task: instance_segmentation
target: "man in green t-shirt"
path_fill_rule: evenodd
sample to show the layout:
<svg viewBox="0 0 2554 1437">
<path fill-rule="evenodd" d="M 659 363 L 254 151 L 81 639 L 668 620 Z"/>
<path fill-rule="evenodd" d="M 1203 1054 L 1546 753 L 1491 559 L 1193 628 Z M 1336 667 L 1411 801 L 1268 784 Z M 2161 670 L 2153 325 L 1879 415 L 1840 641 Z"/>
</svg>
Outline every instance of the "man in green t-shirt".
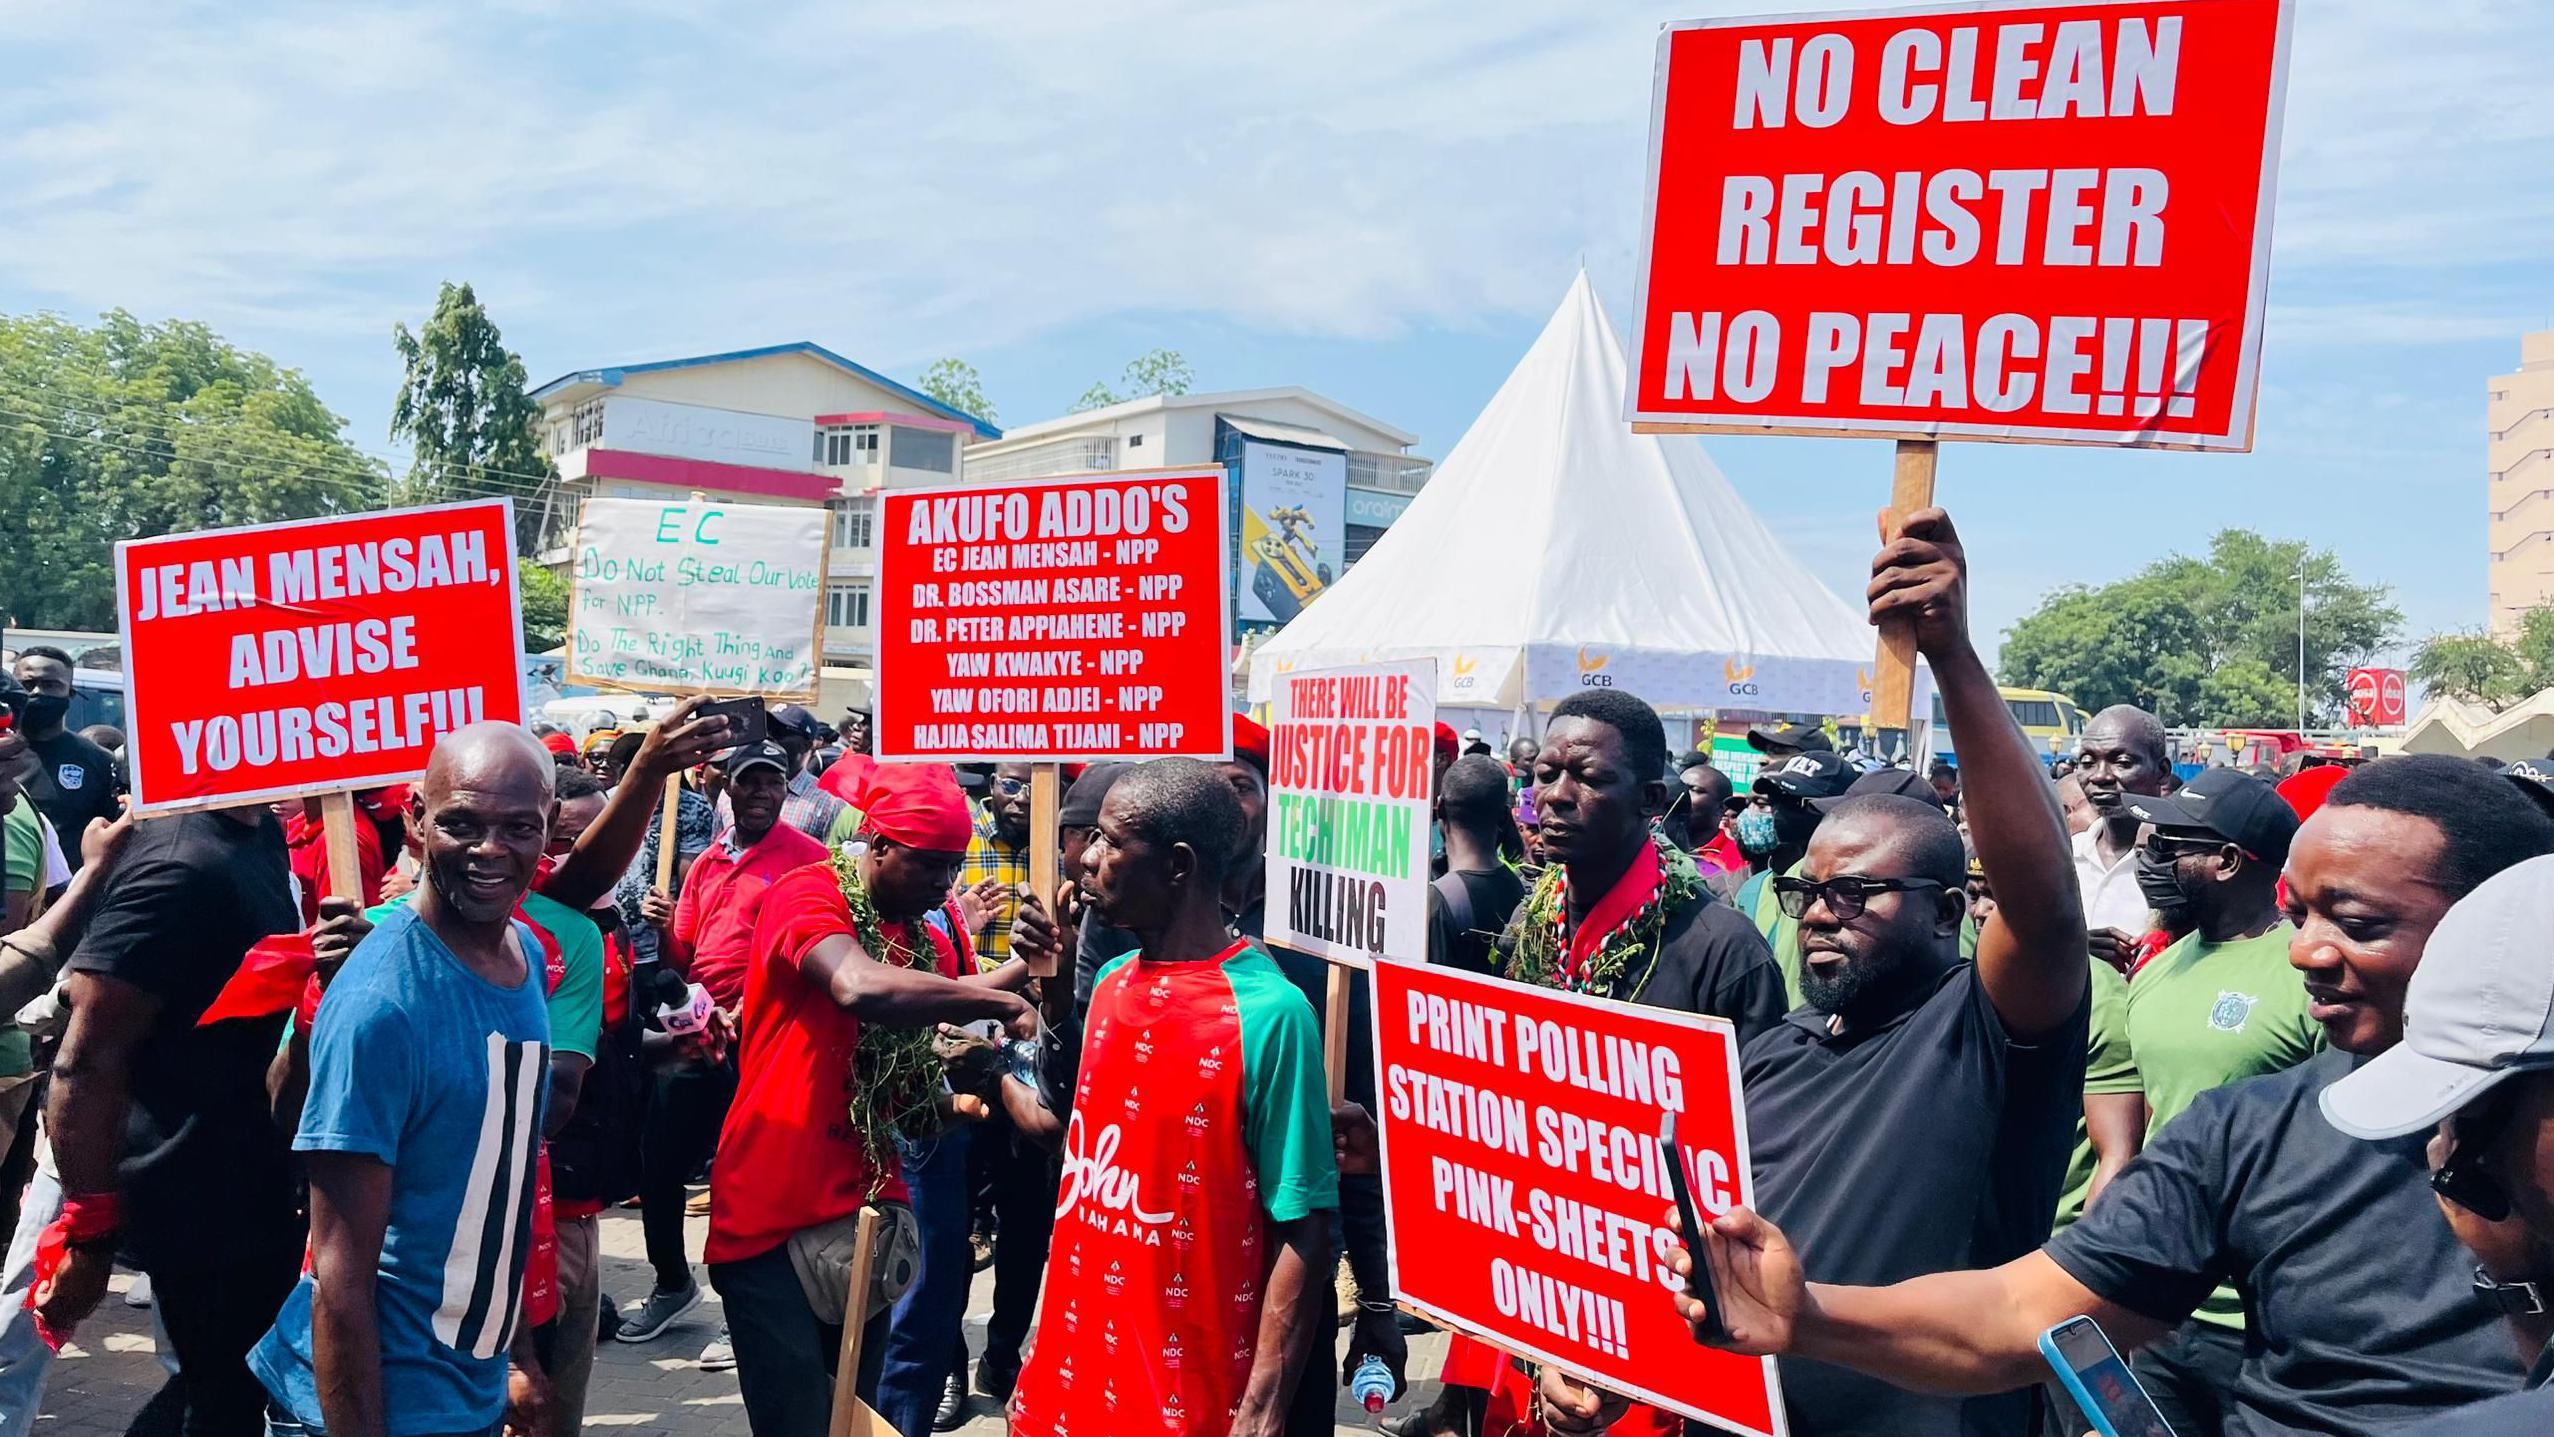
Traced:
<svg viewBox="0 0 2554 1437">
<path fill-rule="evenodd" d="M 2276 884 L 2299 820 L 2271 786 L 2237 769 L 2209 768 L 2169 798 L 2131 795 L 2124 806 L 2152 829 L 2135 858 L 2140 889 L 2169 925 L 2189 931 L 2145 965 L 2128 985 L 2123 1013 L 2129 1060 L 2148 1109 L 2148 1131 L 2160 1130 L 2209 1089 L 2294 1066 L 2322 1051 L 2323 1031 L 2310 1015 L 2307 994 L 2288 958 L 2290 930 L 2276 907 Z M 2220 1287 L 2175 1336 L 2136 1355 L 2133 1366 L 2178 1434 L 2220 1433 L 2231 1411 L 2231 1392 L 2244 1355 L 2241 1300 L 2230 1288 Z"/>
</svg>

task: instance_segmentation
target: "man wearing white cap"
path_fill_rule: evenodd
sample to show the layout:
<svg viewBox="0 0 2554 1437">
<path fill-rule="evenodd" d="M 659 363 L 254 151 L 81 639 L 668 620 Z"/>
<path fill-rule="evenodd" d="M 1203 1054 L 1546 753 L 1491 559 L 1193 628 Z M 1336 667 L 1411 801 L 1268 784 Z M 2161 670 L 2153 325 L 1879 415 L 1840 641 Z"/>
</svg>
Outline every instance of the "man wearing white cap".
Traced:
<svg viewBox="0 0 2554 1437">
<path fill-rule="evenodd" d="M 2523 1368 L 2494 1311 L 2470 1289 L 2471 1266 L 2432 1197 L 2421 1139 L 2356 1142 L 2326 1118 L 2319 1095 L 2402 1040 L 2407 987 L 2451 906 L 2504 869 L 2554 852 L 2554 820 L 2503 779 L 2464 759 L 2409 755 L 2354 769 L 2296 834 L 2284 870 L 2290 953 L 2331 1051 L 2298 1066 L 2205 1092 L 2150 1140 L 2082 1219 L 2038 1250 L 2001 1266 L 1857 1288 L 1804 1282 L 1801 1257 L 1775 1226 L 1743 1207 L 1713 1221 L 1706 1241 L 1728 1336 L 1710 1335 L 1715 1346 L 1837 1363 L 1919 1391 L 1998 1393 L 2045 1379 L 2039 1336 L 2072 1317 L 2092 1316 L 2124 1353 L 2155 1343 L 2185 1321 L 2214 1287 L 2230 1281 L 2241 1294 L 2249 1333 L 2223 1430 L 2230 1437 L 2393 1432 L 2518 1388 Z M 1693 1324 L 1701 1310 L 1680 1296 L 1678 1310 Z"/>
<path fill-rule="evenodd" d="M 2477 1300 L 2505 1314 L 2529 1371 L 2525 1391 L 2451 1412 L 2407 1431 L 2403 1437 L 2483 1437 L 2554 1432 L 2554 1206 L 2554 961 L 2544 945 L 2554 926 L 2554 857 L 2539 857 L 2502 872 L 2461 900 L 2439 923 L 2407 995 L 2403 1041 L 2323 1092 L 2322 1110 L 2335 1127 L 2355 1137 L 2384 1142 L 2431 1130 L 2432 1186 L 2450 1226 L 2475 1256 L 2474 1286 Z"/>
</svg>

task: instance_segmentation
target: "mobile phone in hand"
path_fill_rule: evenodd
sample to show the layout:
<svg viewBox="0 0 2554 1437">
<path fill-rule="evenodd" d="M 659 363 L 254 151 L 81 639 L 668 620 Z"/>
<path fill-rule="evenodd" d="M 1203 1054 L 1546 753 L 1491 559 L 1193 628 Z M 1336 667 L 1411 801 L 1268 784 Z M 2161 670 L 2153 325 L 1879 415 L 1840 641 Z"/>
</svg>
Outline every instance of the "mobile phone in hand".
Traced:
<svg viewBox="0 0 2554 1437">
<path fill-rule="evenodd" d="M 2099 1437 L 2175 1437 L 2171 1428 L 2099 1325 L 2092 1318 L 2079 1316 L 2050 1328 L 2038 1341 L 2042 1354 Z"/>
<path fill-rule="evenodd" d="M 1671 1110 L 1662 1116 L 1659 1142 L 1679 1211 L 1685 1246 L 1693 1262 L 1686 1284 L 1688 1295 L 1705 1309 L 1704 1330 L 1706 1336 L 1725 1336 L 1707 1245 L 1703 1238 L 1704 1224 L 1695 1202 L 1678 1135 L 1679 1114 Z"/>
<path fill-rule="evenodd" d="M 743 746 L 764 740 L 768 735 L 768 712 L 764 701 L 759 695 L 703 702 L 695 711 L 696 719 L 723 715 L 729 722 L 727 741 L 730 748 Z"/>
</svg>

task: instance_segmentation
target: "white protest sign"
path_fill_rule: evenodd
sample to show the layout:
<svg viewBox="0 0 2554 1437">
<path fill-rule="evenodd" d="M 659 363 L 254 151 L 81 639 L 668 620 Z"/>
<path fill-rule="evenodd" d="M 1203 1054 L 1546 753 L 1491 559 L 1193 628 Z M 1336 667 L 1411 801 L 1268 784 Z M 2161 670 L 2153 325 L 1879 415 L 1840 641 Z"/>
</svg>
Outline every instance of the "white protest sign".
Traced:
<svg viewBox="0 0 2554 1437">
<path fill-rule="evenodd" d="M 814 698 L 821 664 L 827 553 L 827 510 L 814 507 L 735 504 L 711 500 L 672 502 L 595 498 L 585 501 L 578 530 L 568 646 L 568 677 L 574 681 L 659 692 L 757 694 L 775 698 Z"/>
<path fill-rule="evenodd" d="M 1436 662 L 1423 659 L 1282 675 L 1271 708 L 1269 835 L 1266 847 L 1267 939 L 1275 944 L 1358 966 L 1378 958 L 1427 962 L 1427 890 L 1434 783 Z"/>
</svg>

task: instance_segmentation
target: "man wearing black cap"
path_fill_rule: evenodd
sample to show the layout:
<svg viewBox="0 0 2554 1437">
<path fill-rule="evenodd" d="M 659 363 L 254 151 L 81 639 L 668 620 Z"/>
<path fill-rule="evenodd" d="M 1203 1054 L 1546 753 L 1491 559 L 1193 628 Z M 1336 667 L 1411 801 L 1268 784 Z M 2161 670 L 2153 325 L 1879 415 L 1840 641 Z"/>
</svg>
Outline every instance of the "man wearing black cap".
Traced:
<svg viewBox="0 0 2554 1437">
<path fill-rule="evenodd" d="M 1762 723 L 1751 726 L 1747 735 L 1747 742 L 1766 756 L 1769 764 L 1803 752 L 1833 752 L 1833 743 L 1821 726 L 1809 723 Z"/>
<path fill-rule="evenodd" d="M 785 703 L 769 709 L 770 739 L 787 754 L 792 765 L 779 822 L 831 847 L 851 840 L 858 819 L 842 800 L 819 786 L 816 775 L 808 771 L 808 760 L 817 743 L 817 721 L 809 711 L 799 705 Z"/>
<path fill-rule="evenodd" d="M 1775 844 L 1764 870 L 1742 885 L 1732 903 L 1767 940 L 1784 981 L 1787 1007 L 1797 1007 L 1802 1001 L 1797 921 L 1784 914 L 1774 896 L 1773 879 L 1796 876 L 1822 815 L 1818 803 L 1843 797 L 1858 781 L 1853 767 L 1834 752 L 1822 749 L 1797 752 L 1777 762 L 1769 760 L 1751 788 L 1755 799 L 1767 807 L 1775 829 Z"/>
<path fill-rule="evenodd" d="M 2141 891 L 2168 926 L 2188 933 L 2141 968 L 2127 989 L 2123 1024 L 2129 1056 L 2147 1107 L 2147 1130 L 2159 1130 L 2208 1090 L 2303 1063 L 2324 1049 L 2323 1036 L 2288 958 L 2292 930 L 2276 907 L 2277 878 L 2299 824 L 2294 813 L 2269 785 L 2237 769 L 2209 768 L 2170 797 L 2129 796 L 2124 809 L 2152 829 L 2135 857 Z M 2230 1395 L 2244 1359 L 2241 1298 L 2222 1284 L 2172 1337 L 2136 1355 L 2132 1365 L 2178 1435 L 2204 1437 L 2222 1431 L 2231 1413 Z"/>
</svg>

